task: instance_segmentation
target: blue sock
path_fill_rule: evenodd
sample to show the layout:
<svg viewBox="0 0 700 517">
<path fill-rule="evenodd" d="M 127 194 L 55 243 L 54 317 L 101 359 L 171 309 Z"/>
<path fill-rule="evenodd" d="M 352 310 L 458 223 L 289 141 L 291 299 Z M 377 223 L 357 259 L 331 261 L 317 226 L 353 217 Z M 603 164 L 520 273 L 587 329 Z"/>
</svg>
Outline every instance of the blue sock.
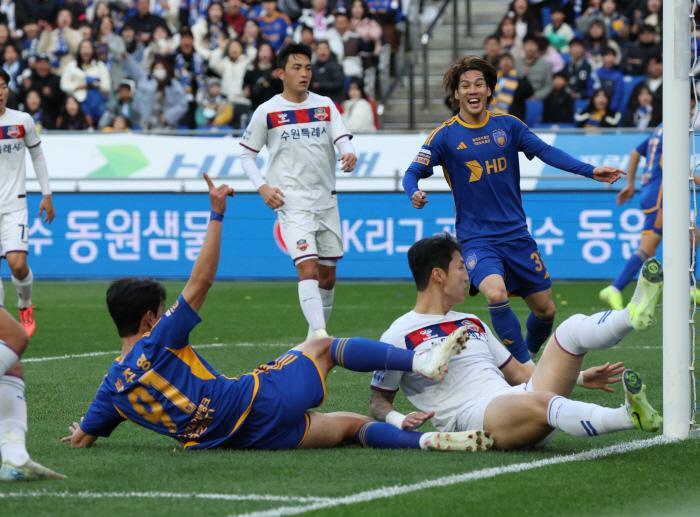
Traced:
<svg viewBox="0 0 700 517">
<path fill-rule="evenodd" d="M 636 250 L 627 261 L 622 271 L 612 285 L 621 291 L 626 287 L 639 272 L 644 262 L 649 257 L 643 250 Z"/>
<path fill-rule="evenodd" d="M 349 370 L 361 372 L 372 372 L 376 370 L 412 371 L 414 351 L 398 348 L 388 344 L 359 337 L 334 339 L 331 348 L 331 358 L 338 365 Z"/>
<path fill-rule="evenodd" d="M 383 449 L 420 449 L 420 439 L 423 433 L 412 431 L 404 431 L 397 428 L 390 424 L 381 422 L 366 422 L 358 431 L 355 436 L 355 441 L 363 447 L 369 447 Z"/>
<path fill-rule="evenodd" d="M 541 347 L 552 333 L 553 323 L 554 319 L 548 320 L 538 318 L 534 313 L 530 313 L 526 325 L 527 329 L 526 344 L 528 350 L 534 354 L 538 353 Z"/>
<path fill-rule="evenodd" d="M 508 301 L 488 304 L 493 328 L 501 341 L 517 360 L 523 364 L 530 360 L 530 356 L 527 347 L 523 338 L 519 321 L 517 317 L 511 309 Z"/>
</svg>

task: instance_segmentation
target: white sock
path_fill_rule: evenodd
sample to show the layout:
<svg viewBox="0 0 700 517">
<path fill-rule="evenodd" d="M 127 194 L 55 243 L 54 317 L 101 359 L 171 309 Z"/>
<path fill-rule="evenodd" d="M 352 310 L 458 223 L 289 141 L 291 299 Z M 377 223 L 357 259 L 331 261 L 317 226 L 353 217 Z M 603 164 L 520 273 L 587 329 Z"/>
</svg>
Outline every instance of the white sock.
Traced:
<svg viewBox="0 0 700 517">
<path fill-rule="evenodd" d="M 18 361 L 20 357 L 17 351 L 16 351 L 4 342 L 0 340 L 0 378 Z"/>
<path fill-rule="evenodd" d="M 433 432 L 425 432 L 427 433 L 423 433 L 419 440 L 419 444 L 421 449 L 426 450 L 427 448 L 427 442 L 437 433 Z"/>
<path fill-rule="evenodd" d="M 29 460 L 29 456 L 26 450 L 25 439 L 27 431 L 27 421 L 26 402 L 24 398 L 24 390 L 25 384 L 22 379 L 12 376 L 3 376 L 0 380 L 0 453 L 3 462 L 9 462 L 16 466 L 24 465 Z"/>
<path fill-rule="evenodd" d="M 23 280 L 17 279 L 13 274 L 12 281 L 17 291 L 18 297 L 18 307 L 21 309 L 25 309 L 31 306 L 31 300 L 33 281 L 33 274 L 31 268 L 29 268 L 29 273 Z"/>
<path fill-rule="evenodd" d="M 624 338 L 633 330 L 628 307 L 621 311 L 610 310 L 603 313 L 598 313 L 588 317 L 578 314 L 567 319 L 555 330 L 555 337 L 558 344 L 566 351 L 574 355 L 582 355 L 593 349 L 599 350 L 611 348 Z"/>
<path fill-rule="evenodd" d="M 326 324 L 327 324 L 331 314 L 332 310 L 333 303 L 334 297 L 334 288 L 328 289 L 319 288 L 320 293 L 323 306 L 323 313 Z"/>
<path fill-rule="evenodd" d="M 635 424 L 627 418 L 627 413 L 624 407 L 614 409 L 572 400 L 557 395 L 550 402 L 548 408 L 548 421 L 549 425 L 570 435 L 580 437 L 589 437 L 607 434 L 618 431 L 635 429 Z"/>
<path fill-rule="evenodd" d="M 326 328 L 323 312 L 323 305 L 318 285 L 318 280 L 314 279 L 305 279 L 299 281 L 298 285 L 299 297 L 302 310 L 305 317 L 310 326 L 314 329 L 324 329 Z"/>
</svg>

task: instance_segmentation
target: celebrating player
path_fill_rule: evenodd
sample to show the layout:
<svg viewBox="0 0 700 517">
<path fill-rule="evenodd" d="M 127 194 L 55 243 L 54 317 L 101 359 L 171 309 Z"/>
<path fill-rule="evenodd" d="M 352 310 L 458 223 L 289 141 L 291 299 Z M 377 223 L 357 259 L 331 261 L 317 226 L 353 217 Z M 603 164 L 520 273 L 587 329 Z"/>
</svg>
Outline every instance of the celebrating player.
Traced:
<svg viewBox="0 0 700 517">
<path fill-rule="evenodd" d="M 536 366 L 513 361 L 512 357 L 493 335 L 488 327 L 474 315 L 454 312 L 451 308 L 464 302 L 468 276 L 465 270 L 460 245 L 449 236 L 436 236 L 417 241 L 408 252 L 408 261 L 419 292 L 414 310 L 396 320 L 380 340 L 398 347 L 419 351 L 440 345 L 448 333 L 459 327 L 467 329 L 469 338 L 467 349 L 448 363 L 449 375 L 444 383 L 436 383 L 405 372 L 376 371 L 372 381 L 371 416 L 380 421 L 386 421 L 402 429 L 418 428 L 429 418 L 439 431 L 448 432 L 475 427 L 489 432 L 495 441 L 494 447 L 503 450 L 547 444 L 556 429 L 577 437 L 594 436 L 638 428 L 644 431 L 655 432 L 663 420 L 647 401 L 644 386 L 635 371 L 623 370 L 625 407 L 614 409 L 568 399 L 575 385 L 612 391 L 607 385 L 621 380 L 612 377 L 622 372 L 621 363 L 596 367 L 580 372 L 584 355 L 590 350 L 611 348 L 634 329 L 643 330 L 651 326 L 656 302 L 661 292 L 663 274 L 657 261 L 651 258 L 644 264 L 632 302 L 623 311 L 609 311 L 591 316 L 574 315 L 558 326 Z M 419 412 L 404 416 L 391 404 L 399 387 Z"/>
<path fill-rule="evenodd" d="M 242 167 L 268 207 L 276 211 L 283 240 L 297 270 L 299 280 L 298 289 L 302 311 L 309 325 L 308 337 L 327 337 L 326 326 L 332 309 L 337 261 L 344 255 L 335 184 L 335 145 L 338 149 L 343 172 L 350 173 L 356 165 L 355 151 L 350 141 L 352 135 L 346 128 L 332 100 L 307 91 L 311 81 L 311 48 L 303 44 L 288 44 L 278 54 L 279 75 L 284 85 L 283 93 L 260 105 L 253 115 L 240 144 L 245 147 L 241 160 Z M 266 144 L 270 154 L 266 183 L 256 165 L 257 154 Z"/>
<path fill-rule="evenodd" d="M 6 108 L 6 103 L 8 98 L 10 77 L 4 70 L 0 70 L 0 137 L 3 143 L 0 155 L 0 170 L 3 176 L 3 186 L 0 190 L 0 246 L 12 272 L 12 281 L 18 294 L 19 319 L 29 338 L 33 335 L 36 327 L 31 300 L 33 277 L 32 270 L 27 266 L 28 243 L 28 216 L 26 194 L 25 148 L 29 150 L 43 196 L 39 206 L 39 217 L 45 212 L 44 222 L 52 223 L 55 214 L 52 199 L 46 163 L 40 144 L 40 140 L 32 117 L 26 113 Z M 4 304 L 4 290 L 0 282 L 0 305 Z"/>
<path fill-rule="evenodd" d="M 0 305 L 0 454 L 2 458 L 2 464 L 0 468 L 0 481 L 26 481 L 60 479 L 66 478 L 31 460 L 26 449 L 25 439 L 27 431 L 27 414 L 24 393 L 25 385 L 23 377 L 23 368 L 20 358 L 28 344 L 28 336 L 23 327 L 14 320 L 4 308 Z"/>
<path fill-rule="evenodd" d="M 415 208 L 422 209 L 428 201 L 426 193 L 418 189 L 418 180 L 433 175 L 433 167 L 441 165 L 454 197 L 456 216 L 456 231 L 474 292 L 481 291 L 487 299 L 493 327 L 500 339 L 521 363 L 526 363 L 535 355 L 551 333 L 556 310 L 552 301 L 551 280 L 535 243 L 528 231 L 521 198 L 518 152 L 522 152 L 530 159 L 536 156 L 549 165 L 602 182 L 614 183 L 624 171 L 611 167 L 594 167 L 579 161 L 539 139 L 519 120 L 513 116 L 490 113 L 486 110 L 497 82 L 496 70 L 487 62 L 470 55 L 458 60 L 445 75 L 443 85 L 450 93 L 453 107 L 460 112 L 431 133 L 404 176 L 403 185 Z M 527 320 L 527 339 L 523 340 L 520 324 L 508 301 L 508 293 L 521 296 L 532 311 Z"/>
<path fill-rule="evenodd" d="M 442 345 L 420 354 L 361 338 L 344 339 L 318 338 L 307 341 L 285 353 L 276 360 L 236 379 L 220 375 L 189 346 L 189 333 L 201 321 L 197 314 L 214 280 L 219 260 L 222 222 L 226 206 L 226 196 L 234 193 L 226 184 L 215 188 L 207 174 L 212 212 L 206 236 L 188 282 L 174 306 L 164 313 L 165 288 L 149 278 L 126 278 L 112 282 L 107 293 L 107 306 L 122 339 L 122 354 L 112 365 L 84 419 L 69 428 L 72 435 L 63 439 L 76 447 L 88 447 L 99 437 L 108 437 L 119 423 L 127 419 L 156 432 L 176 438 L 187 449 L 229 448 L 238 449 L 260 449 L 325 448 L 358 443 L 367 447 L 455 450 L 478 450 L 491 448 L 491 438 L 480 431 L 448 434 L 407 432 L 354 413 L 321 414 L 306 411 L 323 404 L 325 397 L 325 378 L 336 364 L 351 370 L 368 371 L 385 367 L 402 371 L 413 371 L 429 378 L 441 378 L 449 359 L 463 349 L 465 332 L 460 330 L 452 334 Z"/>
</svg>

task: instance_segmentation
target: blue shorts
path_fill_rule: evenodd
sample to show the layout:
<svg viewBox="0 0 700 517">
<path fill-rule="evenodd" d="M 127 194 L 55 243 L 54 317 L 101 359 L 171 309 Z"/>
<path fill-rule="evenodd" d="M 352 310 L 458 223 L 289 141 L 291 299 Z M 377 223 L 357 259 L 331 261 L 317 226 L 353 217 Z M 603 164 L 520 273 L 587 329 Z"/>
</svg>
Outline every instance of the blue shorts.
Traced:
<svg viewBox="0 0 700 517">
<path fill-rule="evenodd" d="M 642 234 L 648 234 L 655 233 L 662 236 L 662 226 L 663 218 L 662 214 L 663 210 L 662 208 L 655 208 L 648 210 L 644 210 L 645 216 L 644 226 L 642 230 Z"/>
<path fill-rule="evenodd" d="M 239 430 L 226 442 L 226 447 L 240 449 L 265 449 L 270 450 L 293 449 L 299 446 L 305 438 L 309 427 L 308 409 L 321 406 L 325 399 L 325 382 L 319 367 L 312 357 L 300 351 L 288 351 L 274 361 L 262 366 L 249 375 L 256 375 L 259 381 L 258 389 L 249 415 Z"/>
<path fill-rule="evenodd" d="M 513 239 L 496 244 L 485 242 L 468 242 L 463 244 L 463 256 L 471 282 L 470 294 L 474 295 L 483 279 L 490 275 L 495 274 L 501 276 L 504 280 L 508 293 L 520 296 L 524 298 L 531 294 L 547 290 L 552 286 L 551 280 L 535 242 L 531 237 Z"/>
</svg>

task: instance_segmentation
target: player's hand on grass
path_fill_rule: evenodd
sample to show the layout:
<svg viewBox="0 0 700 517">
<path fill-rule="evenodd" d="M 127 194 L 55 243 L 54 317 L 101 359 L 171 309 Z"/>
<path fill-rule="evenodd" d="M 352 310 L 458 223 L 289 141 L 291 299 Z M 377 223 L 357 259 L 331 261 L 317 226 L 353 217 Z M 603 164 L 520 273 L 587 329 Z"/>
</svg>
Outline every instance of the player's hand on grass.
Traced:
<svg viewBox="0 0 700 517">
<path fill-rule="evenodd" d="M 67 442 L 72 441 L 74 437 L 78 434 L 81 429 L 80 428 L 80 424 L 74 421 L 73 425 L 69 426 L 69 432 L 72 434 L 69 436 L 67 436 L 61 439 L 61 442 Z M 84 418 L 85 417 L 81 417 L 80 422 L 81 423 L 83 422 Z"/>
<path fill-rule="evenodd" d="M 422 191 L 416 191 L 411 198 L 412 202 L 414 208 L 418 209 L 422 209 L 425 205 L 425 204 L 429 202 L 426 197 L 426 193 Z"/>
<path fill-rule="evenodd" d="M 201 172 L 209 188 L 210 201 L 212 210 L 223 215 L 226 210 L 226 196 L 234 197 L 234 189 L 225 184 L 220 185 L 219 187 L 215 187 L 212 181 L 206 172 Z"/>
<path fill-rule="evenodd" d="M 39 206 L 39 217 L 41 218 L 44 211 L 46 212 L 46 216 L 43 221 L 51 224 L 55 216 L 55 210 L 52 203 L 52 197 L 49 193 L 49 195 L 44 196 Z"/>
<path fill-rule="evenodd" d="M 634 195 L 634 186 L 628 185 L 618 192 L 616 199 L 617 205 L 622 205 L 626 202 L 631 202 Z"/>
<path fill-rule="evenodd" d="M 284 205 L 284 201 L 280 197 L 285 197 L 282 191 L 278 188 L 274 188 L 267 186 L 269 185 L 263 184 L 258 190 L 267 206 L 272 209 L 276 209 Z"/>
<path fill-rule="evenodd" d="M 352 172 L 356 166 L 357 158 L 354 154 L 350 153 L 345 153 L 347 154 L 340 155 L 338 159 L 341 163 L 341 170 L 346 173 Z"/>
<path fill-rule="evenodd" d="M 434 411 L 427 414 L 420 412 L 414 412 L 407 415 L 402 424 L 402 429 L 408 431 L 417 429 L 421 427 L 424 423 L 435 415 Z"/>
<path fill-rule="evenodd" d="M 611 365 L 609 362 L 604 365 L 590 368 L 583 372 L 584 387 L 588 389 L 600 389 L 604 391 L 613 393 L 615 390 L 607 386 L 622 381 L 621 373 L 625 370 L 622 361 Z"/>
<path fill-rule="evenodd" d="M 624 170 L 614 167 L 604 166 L 606 167 L 596 167 L 593 171 L 593 179 L 597 181 L 610 183 L 611 184 L 616 182 L 621 176 L 627 174 Z"/>
</svg>

